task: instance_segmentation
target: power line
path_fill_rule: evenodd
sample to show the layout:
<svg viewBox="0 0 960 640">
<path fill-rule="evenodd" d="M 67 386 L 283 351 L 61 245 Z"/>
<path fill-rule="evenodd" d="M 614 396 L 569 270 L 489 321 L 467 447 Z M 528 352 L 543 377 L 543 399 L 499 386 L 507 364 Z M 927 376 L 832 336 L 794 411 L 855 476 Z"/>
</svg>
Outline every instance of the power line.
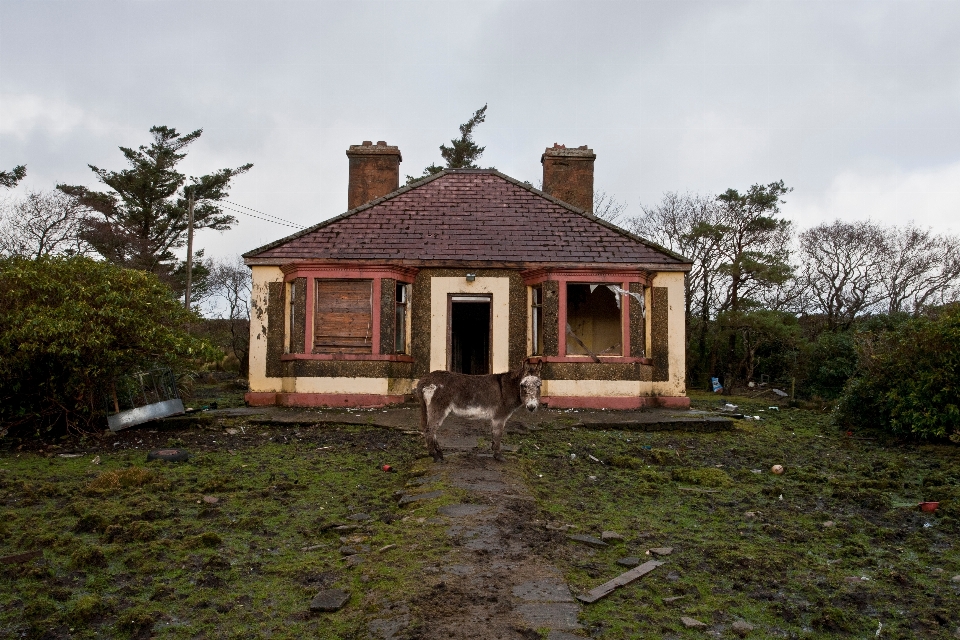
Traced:
<svg viewBox="0 0 960 640">
<path fill-rule="evenodd" d="M 255 215 L 246 211 L 236 209 L 231 206 L 225 206 L 225 208 L 233 212 L 237 213 L 261 220 L 296 229 L 301 229 L 306 227 L 287 221 L 280 221 L 283 219 L 272 219 Z M 218 202 L 218 206 L 222 206 L 228 203 Z"/>
<path fill-rule="evenodd" d="M 251 208 L 246 206 L 226 201 L 219 201 L 221 203 L 247 210 L 275 220 L 279 223 L 299 228 L 303 228 L 302 226 L 294 222 L 257 210 Z"/>
</svg>

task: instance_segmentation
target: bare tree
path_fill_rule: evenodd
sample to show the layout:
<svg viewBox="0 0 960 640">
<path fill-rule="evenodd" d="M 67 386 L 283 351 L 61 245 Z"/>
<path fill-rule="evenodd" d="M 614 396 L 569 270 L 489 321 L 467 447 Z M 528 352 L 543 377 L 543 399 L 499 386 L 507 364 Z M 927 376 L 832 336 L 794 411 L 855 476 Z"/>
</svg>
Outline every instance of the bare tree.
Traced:
<svg viewBox="0 0 960 640">
<path fill-rule="evenodd" d="M 894 227 L 883 230 L 884 264 L 882 275 L 882 285 L 889 313 L 908 311 L 918 314 L 925 305 L 940 304 L 956 300 L 960 291 L 960 237 L 944 235 L 934 235 L 930 229 L 921 229 L 911 224 L 905 227 Z"/>
<path fill-rule="evenodd" d="M 240 374 L 247 375 L 249 361 L 249 324 L 252 284 L 251 272 L 239 255 L 231 260 L 212 260 L 208 279 L 211 295 L 224 303 L 220 318 L 229 321 L 231 347 L 240 362 Z"/>
<path fill-rule="evenodd" d="M 6 205 L 0 215 L 0 254 L 25 256 L 35 259 L 48 254 L 87 255 L 93 252 L 92 248 L 82 237 L 89 210 L 75 199 L 59 191 L 46 192 L 30 192 L 23 198 Z"/>
<path fill-rule="evenodd" d="M 594 201 L 593 214 L 597 217 L 613 224 L 622 226 L 621 222 L 625 222 L 625 211 L 627 207 L 627 203 L 618 201 L 613 195 L 609 194 L 605 191 L 598 190 L 594 192 Z"/>
<path fill-rule="evenodd" d="M 883 281 L 886 259 L 883 228 L 871 222 L 845 222 L 838 220 L 828 224 L 824 223 L 800 233 L 800 251 L 802 258 L 802 276 L 804 285 L 814 309 L 825 316 L 829 329 L 845 328 L 859 315 L 872 309 L 884 299 Z"/>
</svg>

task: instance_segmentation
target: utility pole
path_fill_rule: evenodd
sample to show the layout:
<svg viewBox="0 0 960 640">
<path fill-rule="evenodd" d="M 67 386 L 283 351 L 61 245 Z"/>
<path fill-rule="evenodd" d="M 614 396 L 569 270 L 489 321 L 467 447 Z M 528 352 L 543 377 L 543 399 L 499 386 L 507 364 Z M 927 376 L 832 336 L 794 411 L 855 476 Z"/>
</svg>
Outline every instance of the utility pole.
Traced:
<svg viewBox="0 0 960 640">
<path fill-rule="evenodd" d="M 192 189 L 188 189 L 188 231 L 187 248 L 186 271 L 185 304 L 185 308 L 189 311 L 191 302 L 192 254 L 193 237 L 194 227 L 194 198 Z"/>
</svg>

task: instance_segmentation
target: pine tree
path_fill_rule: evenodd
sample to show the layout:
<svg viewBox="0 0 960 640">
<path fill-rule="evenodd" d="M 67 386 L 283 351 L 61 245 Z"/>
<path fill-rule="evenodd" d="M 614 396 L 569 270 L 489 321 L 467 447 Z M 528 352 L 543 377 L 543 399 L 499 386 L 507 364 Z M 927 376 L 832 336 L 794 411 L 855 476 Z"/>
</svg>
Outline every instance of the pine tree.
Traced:
<svg viewBox="0 0 960 640">
<path fill-rule="evenodd" d="M 18 165 L 10 171 L 0 171 L 0 187 L 9 188 L 15 187 L 26 175 L 26 166 L 22 165 Z"/>
<path fill-rule="evenodd" d="M 234 169 L 224 169 L 205 176 L 188 178 L 174 169 L 186 156 L 185 148 L 201 136 L 202 129 L 181 136 L 173 127 L 156 126 L 150 129 L 154 143 L 134 149 L 119 147 L 131 168 L 112 172 L 88 164 L 101 183 L 110 188 L 109 192 L 94 191 L 81 186 L 57 185 L 60 190 L 70 195 L 102 217 L 88 220 L 83 236 L 104 258 L 116 264 L 157 274 L 170 284 L 175 285 L 177 266 L 174 250 L 184 246 L 188 230 L 188 196 L 192 193 L 195 202 L 194 229 L 208 228 L 222 231 L 230 229 L 237 220 L 231 215 L 223 213 L 216 203 L 226 198 L 232 178 L 247 171 L 253 166 L 249 163 Z"/>
<path fill-rule="evenodd" d="M 440 145 L 441 156 L 446 161 L 446 167 L 442 167 L 435 164 L 430 165 L 424 169 L 423 174 L 418 177 L 407 175 L 407 184 L 411 183 L 437 173 L 446 169 L 478 169 L 476 162 L 486 149 L 477 145 L 473 139 L 474 129 L 480 124 L 485 122 L 486 104 L 482 108 L 478 109 L 466 123 L 460 125 L 460 138 L 451 140 L 451 146 Z"/>
</svg>

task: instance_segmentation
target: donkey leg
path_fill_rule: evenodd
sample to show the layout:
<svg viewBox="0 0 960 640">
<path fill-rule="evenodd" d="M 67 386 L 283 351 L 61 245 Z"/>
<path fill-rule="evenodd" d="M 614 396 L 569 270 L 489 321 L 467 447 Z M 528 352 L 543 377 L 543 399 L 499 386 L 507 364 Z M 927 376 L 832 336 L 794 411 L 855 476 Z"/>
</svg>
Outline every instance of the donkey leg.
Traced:
<svg viewBox="0 0 960 640">
<path fill-rule="evenodd" d="M 440 416 L 432 415 L 428 420 L 428 426 L 425 432 L 425 438 L 428 452 L 433 458 L 435 462 L 443 462 L 444 458 L 437 437 L 437 433 L 442 423 L 444 416 Z"/>
<path fill-rule="evenodd" d="M 501 450 L 501 445 L 502 437 L 504 433 L 506 420 L 492 419 L 492 450 L 494 459 L 500 461 L 504 460 Z"/>
<path fill-rule="evenodd" d="M 431 384 L 422 388 L 421 393 L 421 430 L 423 434 L 428 453 L 432 456 L 435 462 L 439 462 L 443 460 L 443 455 L 437 440 L 437 432 L 446 415 L 440 415 L 433 403 L 433 396 L 437 389 L 436 385 Z"/>
</svg>

